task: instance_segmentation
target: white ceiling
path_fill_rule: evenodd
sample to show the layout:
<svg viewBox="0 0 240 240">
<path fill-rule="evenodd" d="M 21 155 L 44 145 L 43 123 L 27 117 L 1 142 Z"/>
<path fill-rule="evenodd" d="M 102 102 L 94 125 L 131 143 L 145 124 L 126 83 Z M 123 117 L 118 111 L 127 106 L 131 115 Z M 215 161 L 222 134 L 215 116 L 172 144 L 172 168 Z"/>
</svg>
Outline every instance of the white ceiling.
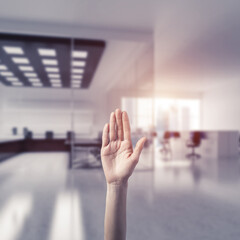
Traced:
<svg viewBox="0 0 240 240">
<path fill-rule="evenodd" d="M 143 1 L 122 1 L 118 2 L 106 0 L 101 1 L 73 0 L 44 0 L 40 1 L 20 0 L 13 0 L 1 2 L 0 13 L 0 32 L 7 32 L 45 35 L 62 36 L 73 36 L 79 38 L 88 38 L 105 40 L 107 44 L 101 60 L 87 94 L 83 91 L 81 95 L 87 97 L 91 95 L 103 93 L 115 84 L 115 76 L 126 67 L 129 59 L 129 55 L 133 56 L 138 55 L 139 47 L 147 43 L 152 40 L 153 18 L 153 5 Z"/>
<path fill-rule="evenodd" d="M 129 51 L 137 51 L 137 43 L 151 40 L 154 31 L 155 56 L 157 75 L 157 82 L 166 89 L 182 89 L 203 90 L 210 86 L 226 80 L 240 78 L 239 64 L 240 60 L 240 0 L 218 0 L 200 1 L 184 0 L 180 1 L 154 0 L 147 1 L 139 0 L 124 0 L 120 1 L 106 0 L 44 0 L 40 1 L 26 0 L 1 1 L 0 14 L 0 31 L 5 30 L 46 34 L 52 32 L 59 35 L 73 35 L 77 37 L 106 38 L 108 46 L 94 79 L 92 87 L 105 87 L 106 82 L 111 80 L 111 76 L 121 70 L 123 61 L 127 61 Z"/>
<path fill-rule="evenodd" d="M 225 1 L 221 0 L 201 1 L 178 1 L 174 4 L 169 2 L 164 4 L 159 11 L 159 16 L 156 21 L 154 37 L 155 49 L 155 58 L 156 80 L 158 86 L 165 89 L 191 91 L 204 91 L 221 83 L 235 81 L 240 78 L 240 1 Z"/>
<path fill-rule="evenodd" d="M 55 0 L 43 0 L 39 1 L 33 0 L 12 0 L 8 1 L 1 1 L 0 14 L 0 18 L 7 20 L 14 20 L 38 22 L 74 24 L 91 27 L 101 27 L 113 29 L 124 29 L 145 30 L 149 30 L 153 29 L 154 18 L 153 14 L 154 4 L 155 1 L 133 0 L 129 1 L 129 0 L 116 1 L 110 0 Z"/>
</svg>

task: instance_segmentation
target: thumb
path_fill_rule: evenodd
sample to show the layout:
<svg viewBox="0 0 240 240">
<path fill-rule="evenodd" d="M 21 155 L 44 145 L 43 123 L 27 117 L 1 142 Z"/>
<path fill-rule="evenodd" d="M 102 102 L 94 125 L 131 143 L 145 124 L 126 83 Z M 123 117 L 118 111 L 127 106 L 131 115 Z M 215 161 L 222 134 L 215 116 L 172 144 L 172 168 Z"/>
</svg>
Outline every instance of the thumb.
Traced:
<svg viewBox="0 0 240 240">
<path fill-rule="evenodd" d="M 137 162 L 138 162 L 139 158 L 143 148 L 144 144 L 145 143 L 147 139 L 146 137 L 143 137 L 139 140 L 138 141 L 136 145 L 132 155 L 132 159 Z"/>
</svg>

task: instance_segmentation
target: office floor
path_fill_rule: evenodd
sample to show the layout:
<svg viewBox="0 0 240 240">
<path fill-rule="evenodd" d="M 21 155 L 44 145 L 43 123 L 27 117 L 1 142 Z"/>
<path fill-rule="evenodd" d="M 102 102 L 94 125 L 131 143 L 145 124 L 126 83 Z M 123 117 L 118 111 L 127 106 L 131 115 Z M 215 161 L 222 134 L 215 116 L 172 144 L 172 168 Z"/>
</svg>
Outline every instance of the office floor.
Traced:
<svg viewBox="0 0 240 240">
<path fill-rule="evenodd" d="M 239 240 L 240 232 L 239 224 L 240 220 L 240 171 L 238 159 L 214 160 L 201 159 L 193 162 L 186 160 L 170 160 L 161 161 L 160 156 L 156 153 L 156 171 L 136 171 L 129 184 L 128 205 L 128 240 L 135 240 L 157 239 L 166 240 L 224 240 L 228 239 Z M 67 171 L 67 164 L 68 156 L 64 153 L 30 153 L 19 155 L 0 164 L 0 239 L 7 240 L 80 240 L 86 239 L 95 240 L 103 239 L 103 230 L 105 195 L 104 177 L 101 169 Z M 142 161 L 147 157 L 149 153 L 144 153 Z"/>
</svg>

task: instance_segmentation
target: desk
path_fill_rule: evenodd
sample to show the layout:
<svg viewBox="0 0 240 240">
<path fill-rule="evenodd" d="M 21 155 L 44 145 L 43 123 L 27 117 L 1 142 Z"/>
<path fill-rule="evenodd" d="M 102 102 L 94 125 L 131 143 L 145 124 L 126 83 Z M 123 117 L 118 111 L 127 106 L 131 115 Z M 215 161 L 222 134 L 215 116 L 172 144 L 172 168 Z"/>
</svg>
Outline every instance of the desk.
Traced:
<svg viewBox="0 0 240 240">
<path fill-rule="evenodd" d="M 11 139 L 1 139 L 0 144 L 0 162 L 5 160 L 11 157 L 24 151 L 24 140 L 18 139 L 15 140 Z"/>
<path fill-rule="evenodd" d="M 90 149 L 97 149 L 96 154 L 99 152 L 100 155 L 100 151 L 102 143 L 101 139 L 92 139 L 82 138 L 80 139 L 76 139 L 71 142 L 71 140 L 67 140 L 66 143 L 67 145 L 71 145 L 71 149 L 69 161 L 69 168 L 71 168 L 73 167 L 74 159 L 76 151 L 83 151 L 86 149 L 87 149 L 87 153 L 90 153 Z M 82 161 L 81 163 L 80 161 L 80 167 L 88 168 L 92 168 L 93 167 L 90 163 L 86 161 Z"/>
</svg>

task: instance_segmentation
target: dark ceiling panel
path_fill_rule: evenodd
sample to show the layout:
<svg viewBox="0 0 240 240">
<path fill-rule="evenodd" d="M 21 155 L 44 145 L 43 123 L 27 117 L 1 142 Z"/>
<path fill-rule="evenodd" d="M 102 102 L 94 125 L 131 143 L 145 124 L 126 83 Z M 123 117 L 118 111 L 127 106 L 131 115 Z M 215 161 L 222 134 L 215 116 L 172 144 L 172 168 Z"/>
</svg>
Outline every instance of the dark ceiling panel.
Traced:
<svg viewBox="0 0 240 240">
<path fill-rule="evenodd" d="M 0 34 L 0 81 L 7 86 L 39 87 L 80 88 L 87 88 L 89 87 L 102 55 L 105 48 L 105 42 L 98 40 L 74 39 L 69 38 L 49 37 L 36 36 L 12 34 Z M 39 50 L 48 50 L 44 55 L 39 53 Z M 17 48 L 18 52 L 13 53 L 11 47 Z M 30 69 L 22 70 L 19 68 L 25 68 L 30 66 Z"/>
</svg>

